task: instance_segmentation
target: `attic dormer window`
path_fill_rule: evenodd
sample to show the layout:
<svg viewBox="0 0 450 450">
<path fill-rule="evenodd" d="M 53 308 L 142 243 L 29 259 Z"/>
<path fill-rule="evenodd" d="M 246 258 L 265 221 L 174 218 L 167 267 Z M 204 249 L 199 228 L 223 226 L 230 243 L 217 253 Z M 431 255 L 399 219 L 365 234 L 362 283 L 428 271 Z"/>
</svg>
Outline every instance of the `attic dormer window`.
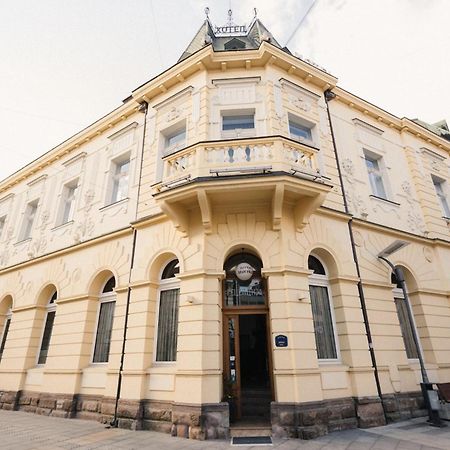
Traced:
<svg viewBox="0 0 450 450">
<path fill-rule="evenodd" d="M 244 49 L 246 46 L 244 42 L 236 38 L 233 38 L 224 45 L 225 50 L 235 50 Z"/>
</svg>

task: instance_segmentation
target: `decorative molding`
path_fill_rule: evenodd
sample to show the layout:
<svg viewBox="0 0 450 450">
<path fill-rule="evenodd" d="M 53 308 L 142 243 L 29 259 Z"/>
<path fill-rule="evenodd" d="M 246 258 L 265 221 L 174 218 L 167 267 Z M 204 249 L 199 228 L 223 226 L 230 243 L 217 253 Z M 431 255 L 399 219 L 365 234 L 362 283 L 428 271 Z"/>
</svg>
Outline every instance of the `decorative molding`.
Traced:
<svg viewBox="0 0 450 450">
<path fill-rule="evenodd" d="M 35 185 L 45 180 L 48 176 L 47 174 L 44 174 L 34 179 L 27 183 L 28 186 L 30 187 Z"/>
<path fill-rule="evenodd" d="M 85 158 L 87 154 L 86 152 L 82 152 L 74 156 L 63 162 L 62 161 L 62 165 L 63 165 L 66 167 Z"/>
<path fill-rule="evenodd" d="M 382 130 L 376 127 L 357 118 L 352 119 L 352 120 L 355 125 L 363 128 L 367 131 L 368 131 L 376 135 L 381 136 L 384 132 L 384 130 Z"/>
<path fill-rule="evenodd" d="M 280 78 L 279 81 L 282 87 L 286 86 L 287 88 L 295 91 L 299 94 L 300 94 L 304 95 L 317 102 L 321 96 L 300 86 L 284 78 Z"/>
<path fill-rule="evenodd" d="M 119 137 L 129 131 L 136 128 L 138 125 L 139 124 L 135 121 L 133 122 L 121 129 L 106 137 L 109 138 L 107 139 L 113 140 Z"/>
</svg>

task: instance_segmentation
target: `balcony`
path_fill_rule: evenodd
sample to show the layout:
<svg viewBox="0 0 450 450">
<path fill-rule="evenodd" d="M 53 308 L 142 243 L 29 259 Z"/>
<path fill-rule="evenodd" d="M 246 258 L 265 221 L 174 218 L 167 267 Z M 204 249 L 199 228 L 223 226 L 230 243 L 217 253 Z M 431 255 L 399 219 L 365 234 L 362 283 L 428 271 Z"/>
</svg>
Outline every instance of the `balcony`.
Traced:
<svg viewBox="0 0 450 450">
<path fill-rule="evenodd" d="M 319 207 L 332 187 L 326 182 L 330 181 L 320 173 L 317 149 L 279 136 L 271 137 L 205 142 L 194 145 L 163 158 L 163 179 L 153 186 L 153 195 L 163 211 L 167 214 L 181 232 L 187 235 L 189 210 L 196 206 L 200 208 L 202 220 L 206 233 L 211 233 L 213 229 L 213 216 L 214 208 L 227 204 L 266 203 L 270 205 L 273 229 L 280 229 L 284 205 L 292 205 L 297 229 L 301 230 L 306 224 L 313 211 Z"/>
</svg>

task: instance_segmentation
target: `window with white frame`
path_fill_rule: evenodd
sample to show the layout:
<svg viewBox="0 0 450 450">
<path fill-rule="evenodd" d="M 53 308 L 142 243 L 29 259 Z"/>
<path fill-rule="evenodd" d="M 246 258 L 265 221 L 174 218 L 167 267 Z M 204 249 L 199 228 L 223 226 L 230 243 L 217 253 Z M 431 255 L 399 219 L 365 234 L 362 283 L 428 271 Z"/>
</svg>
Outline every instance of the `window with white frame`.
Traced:
<svg viewBox="0 0 450 450">
<path fill-rule="evenodd" d="M 111 173 L 111 196 L 109 200 L 111 204 L 127 198 L 128 194 L 129 184 L 130 156 L 128 155 L 112 162 Z"/>
<path fill-rule="evenodd" d="M 394 300 L 396 307 L 397 313 L 402 335 L 406 353 L 408 359 L 418 359 L 418 350 L 414 340 L 412 326 L 416 326 L 409 320 L 408 308 L 410 308 L 408 301 L 405 297 L 401 285 L 397 281 L 395 274 L 392 274 L 391 278 L 391 282 L 397 286 L 393 290 Z"/>
<path fill-rule="evenodd" d="M 158 362 L 172 362 L 176 361 L 177 351 L 178 322 L 179 300 L 179 281 L 177 277 L 179 270 L 179 263 L 176 258 L 167 264 L 162 273 L 160 285 L 157 333 L 156 355 L 155 360 Z"/>
<path fill-rule="evenodd" d="M 48 303 L 47 307 L 47 311 L 44 329 L 38 359 L 38 364 L 44 364 L 46 363 L 53 327 L 56 311 L 56 306 L 57 292 L 55 291 L 51 297 Z"/>
<path fill-rule="evenodd" d="M 116 297 L 114 290 L 115 286 L 115 278 L 111 277 L 106 283 L 102 291 L 102 293 L 99 299 L 99 310 L 98 315 L 96 337 L 93 355 L 93 363 L 108 363 L 109 357 L 112 329 Z"/>
<path fill-rule="evenodd" d="M 230 138 L 251 137 L 255 135 L 255 110 L 230 110 L 228 111 L 222 111 L 221 116 L 222 123 L 221 130 L 222 138 Z"/>
<path fill-rule="evenodd" d="M 310 143 L 313 141 L 312 132 L 313 125 L 308 122 L 289 113 L 288 115 L 289 127 L 289 133 L 291 138 L 300 142 L 305 142 Z"/>
<path fill-rule="evenodd" d="M 185 147 L 186 145 L 186 125 L 184 121 L 183 124 L 178 126 L 173 129 L 166 130 L 165 138 L 164 143 L 164 154 L 167 155 L 175 152 Z"/>
<path fill-rule="evenodd" d="M 0 346 L 0 361 L 1 361 L 4 350 L 6 343 L 9 330 L 12 317 L 12 313 L 10 308 L 6 315 L 6 317 L 2 332 L 2 336 Z"/>
<path fill-rule="evenodd" d="M 75 205 L 76 197 L 78 189 L 78 179 L 64 185 L 62 194 L 60 214 L 60 218 L 57 224 L 61 225 L 72 221 L 75 209 Z"/>
<path fill-rule="evenodd" d="M 6 215 L 5 215 L 1 217 L 0 218 L 0 242 L 2 237 L 2 236 L 4 228 L 5 228 L 6 220 Z"/>
<path fill-rule="evenodd" d="M 33 201 L 27 204 L 23 220 L 22 227 L 20 235 L 20 240 L 24 240 L 30 238 L 33 227 L 35 221 L 38 205 L 38 199 Z"/>
<path fill-rule="evenodd" d="M 322 263 L 314 256 L 310 255 L 308 259 L 308 268 L 314 272 L 309 278 L 309 287 L 316 345 L 318 359 L 322 361 L 336 361 L 338 358 L 338 352 L 336 330 L 334 320 L 334 312 L 332 307 L 329 283 L 325 269 Z"/>
<path fill-rule="evenodd" d="M 383 166 L 382 158 L 369 153 L 365 152 L 364 156 L 368 173 L 369 179 L 370 184 L 373 195 L 380 198 L 387 199 L 386 187 L 384 179 Z"/>
<path fill-rule="evenodd" d="M 445 218 L 450 218 L 450 209 L 446 191 L 447 191 L 447 184 L 445 180 L 432 176 L 433 183 L 436 191 L 436 194 L 438 198 Z"/>
</svg>

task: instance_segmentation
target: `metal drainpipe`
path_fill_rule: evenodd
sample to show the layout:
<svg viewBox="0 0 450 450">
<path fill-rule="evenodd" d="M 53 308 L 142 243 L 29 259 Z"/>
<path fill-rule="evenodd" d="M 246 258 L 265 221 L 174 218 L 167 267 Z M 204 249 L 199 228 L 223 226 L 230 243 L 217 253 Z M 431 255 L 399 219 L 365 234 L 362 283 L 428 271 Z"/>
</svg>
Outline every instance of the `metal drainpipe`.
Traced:
<svg viewBox="0 0 450 450">
<path fill-rule="evenodd" d="M 109 425 L 116 428 L 118 427 L 118 405 L 121 393 L 124 361 L 128 326 L 129 310 L 130 305 L 132 288 L 130 287 L 132 271 L 134 264 L 137 236 L 137 229 L 133 227 L 133 237 L 130 266 L 127 293 L 127 297 L 123 335 L 122 344 L 121 357 L 118 378 L 117 388 L 115 402 L 114 416 Z M 141 105 L 139 111 L 144 112 L 144 121 L 141 153 L 140 168 L 139 172 L 135 219 L 136 221 L 138 214 L 139 199 L 143 163 L 145 139 L 148 107 L 148 104 L 144 102 Z"/>
<path fill-rule="evenodd" d="M 377 364 L 370 327 L 362 281 L 361 276 L 360 267 L 355 244 L 352 224 L 352 218 L 350 218 L 348 222 L 348 228 L 352 251 L 354 261 L 358 280 L 357 285 L 360 302 L 365 328 L 372 365 L 374 372 L 374 376 L 378 395 L 381 401 L 383 412 L 386 422 L 388 422 L 382 393 Z M 328 103 L 337 96 L 332 91 L 328 89 L 324 93 L 328 119 L 331 133 L 333 146 L 343 199 L 345 212 L 346 214 L 350 214 L 349 211 L 348 204 L 345 192 L 340 164 L 330 112 Z"/>
</svg>

